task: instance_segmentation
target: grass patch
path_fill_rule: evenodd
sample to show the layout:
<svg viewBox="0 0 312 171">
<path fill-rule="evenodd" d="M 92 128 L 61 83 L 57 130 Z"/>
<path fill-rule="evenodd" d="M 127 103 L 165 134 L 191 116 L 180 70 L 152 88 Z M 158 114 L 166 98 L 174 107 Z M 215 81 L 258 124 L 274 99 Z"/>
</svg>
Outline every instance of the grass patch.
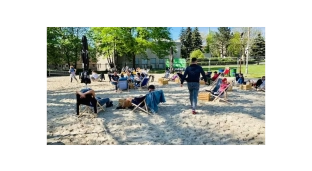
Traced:
<svg viewBox="0 0 312 171">
<path fill-rule="evenodd" d="M 246 66 L 244 65 L 241 66 L 241 71 L 244 75 L 244 77 L 255 78 L 262 78 L 260 77 L 265 76 L 265 64 L 255 65 L 257 64 L 251 64 L 253 65 L 248 65 L 248 73 L 246 76 L 245 72 Z M 225 67 L 236 68 L 236 72 L 239 73 L 239 67 L 237 68 L 237 65 L 213 65 L 215 66 L 210 66 L 210 71 L 215 72 L 213 71 L 217 71 L 217 73 L 219 69 L 224 69 Z M 165 73 L 165 71 L 164 69 L 160 69 L 158 70 L 151 70 L 150 73 L 155 73 L 159 74 L 161 73 Z M 205 72 L 209 70 L 209 66 L 202 66 Z"/>
</svg>

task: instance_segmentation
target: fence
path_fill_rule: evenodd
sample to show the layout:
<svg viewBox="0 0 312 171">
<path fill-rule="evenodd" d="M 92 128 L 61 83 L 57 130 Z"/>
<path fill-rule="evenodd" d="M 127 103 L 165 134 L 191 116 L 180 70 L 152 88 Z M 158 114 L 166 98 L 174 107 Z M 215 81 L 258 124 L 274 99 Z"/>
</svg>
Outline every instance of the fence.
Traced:
<svg viewBox="0 0 312 171">
<path fill-rule="evenodd" d="M 48 77 L 53 76 L 69 76 L 69 72 L 67 71 L 63 71 L 53 70 L 49 70 L 48 69 L 47 74 Z"/>
</svg>

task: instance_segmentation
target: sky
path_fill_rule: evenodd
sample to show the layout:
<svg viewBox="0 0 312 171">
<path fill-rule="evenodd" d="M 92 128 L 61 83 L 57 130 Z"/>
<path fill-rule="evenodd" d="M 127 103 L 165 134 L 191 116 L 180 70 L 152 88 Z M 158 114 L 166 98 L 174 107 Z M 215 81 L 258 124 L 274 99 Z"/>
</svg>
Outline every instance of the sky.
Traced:
<svg viewBox="0 0 312 171">
<path fill-rule="evenodd" d="M 172 39 L 176 41 L 177 40 L 179 39 L 179 36 L 181 32 L 182 27 L 171 27 L 170 32 L 171 30 L 171 35 Z M 214 32 L 218 31 L 218 27 L 203 27 L 198 27 L 200 33 L 206 35 L 208 34 L 209 30 L 209 28 L 210 28 L 210 31 L 214 31 Z M 262 32 L 264 36 L 265 34 L 265 27 L 258 27 Z M 191 27 L 193 31 L 193 29 L 196 27 Z M 230 27 L 232 31 L 232 29 L 235 27 Z M 183 28 L 186 29 L 186 27 Z"/>
</svg>

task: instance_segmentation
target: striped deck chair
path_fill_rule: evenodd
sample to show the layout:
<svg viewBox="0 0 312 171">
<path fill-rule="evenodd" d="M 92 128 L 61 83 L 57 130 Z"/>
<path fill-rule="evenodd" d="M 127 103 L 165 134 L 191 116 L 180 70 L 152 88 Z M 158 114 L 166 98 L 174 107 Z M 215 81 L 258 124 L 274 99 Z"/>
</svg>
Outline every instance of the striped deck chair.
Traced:
<svg viewBox="0 0 312 171">
<path fill-rule="evenodd" d="M 227 103 L 232 104 L 228 102 L 227 97 L 227 89 L 228 89 L 230 85 L 229 83 L 223 91 L 218 91 L 220 90 L 216 91 L 217 95 L 212 92 L 209 94 L 213 97 L 214 97 L 213 101 L 211 102 L 215 102 L 219 99 L 225 101 Z M 223 98 L 220 97 L 223 96 Z"/>
<path fill-rule="evenodd" d="M 217 89 L 219 89 L 222 82 L 222 78 L 217 78 L 215 82 L 217 82 L 213 85 L 212 86 L 209 90 L 205 90 L 208 92 L 215 92 L 219 90 Z"/>
<path fill-rule="evenodd" d="M 215 82 L 214 80 L 210 85 L 211 86 L 213 86 L 217 83 L 218 79 L 222 77 L 223 74 L 223 76 L 229 74 L 230 70 L 229 68 L 226 68 L 223 73 L 220 73 L 216 79 L 215 78 Z"/>
</svg>

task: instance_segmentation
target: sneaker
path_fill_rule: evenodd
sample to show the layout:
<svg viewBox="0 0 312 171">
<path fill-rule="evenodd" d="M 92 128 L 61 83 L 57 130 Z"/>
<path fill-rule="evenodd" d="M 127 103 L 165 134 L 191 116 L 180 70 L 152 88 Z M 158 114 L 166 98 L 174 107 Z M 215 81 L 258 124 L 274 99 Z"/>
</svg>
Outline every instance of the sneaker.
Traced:
<svg viewBox="0 0 312 171">
<path fill-rule="evenodd" d="M 192 110 L 192 114 L 196 115 L 194 114 L 198 113 L 194 110 Z"/>
</svg>

